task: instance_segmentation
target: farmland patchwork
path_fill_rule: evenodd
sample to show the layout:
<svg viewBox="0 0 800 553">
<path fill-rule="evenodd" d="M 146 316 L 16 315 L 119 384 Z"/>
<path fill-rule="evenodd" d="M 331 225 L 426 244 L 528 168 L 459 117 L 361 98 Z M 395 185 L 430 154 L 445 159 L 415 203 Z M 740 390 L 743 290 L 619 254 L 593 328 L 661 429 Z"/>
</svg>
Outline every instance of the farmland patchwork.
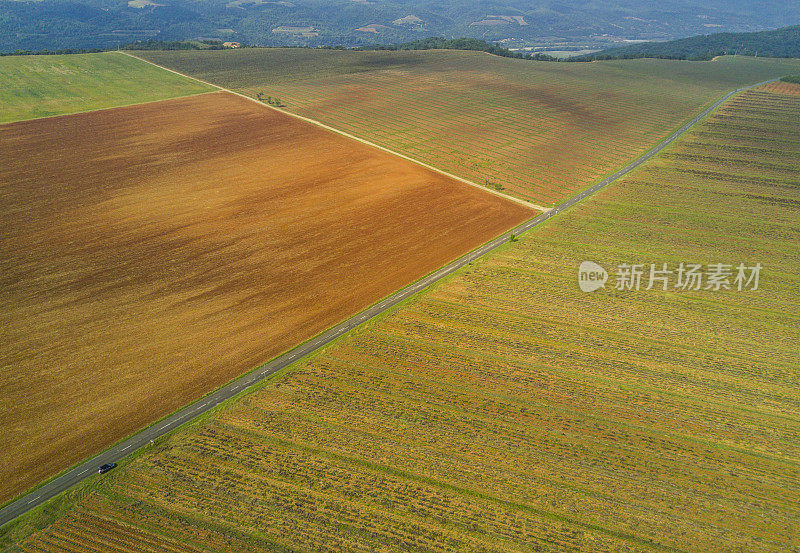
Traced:
<svg viewBox="0 0 800 553">
<path fill-rule="evenodd" d="M 738 95 L 680 141 L 617 184 L 462 271 L 188 428 L 180 429 L 113 473 L 99 485 L 88 482 L 49 508 L 30 515 L 5 531 L 4 541 L 26 551 L 105 549 L 133 551 L 131 534 L 141 532 L 139 544 L 187 542 L 186 548 L 207 551 L 283 551 L 297 549 L 337 551 L 516 551 L 584 549 L 594 551 L 789 551 L 799 547 L 800 441 L 797 336 L 800 281 L 798 206 L 800 202 L 800 97 L 770 87 Z M 575 270 L 587 258 L 609 267 L 634 260 L 714 262 L 724 257 L 764 265 L 760 287 L 749 292 L 608 290 L 585 293 L 579 289 Z"/>
</svg>

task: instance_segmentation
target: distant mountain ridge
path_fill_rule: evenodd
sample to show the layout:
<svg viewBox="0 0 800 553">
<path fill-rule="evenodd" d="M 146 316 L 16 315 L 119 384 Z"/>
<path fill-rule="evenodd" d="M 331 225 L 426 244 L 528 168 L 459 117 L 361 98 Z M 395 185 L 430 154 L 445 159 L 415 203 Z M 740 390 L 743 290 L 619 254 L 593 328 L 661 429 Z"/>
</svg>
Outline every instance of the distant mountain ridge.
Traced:
<svg viewBox="0 0 800 553">
<path fill-rule="evenodd" d="M 202 39 L 227 40 L 262 46 L 356 46 L 409 42 L 432 36 L 477 38 L 509 47 L 537 45 L 590 45 L 596 49 L 630 40 L 665 40 L 713 31 L 755 31 L 800 23 L 800 3 L 795 0 L 770 0 L 758 3 L 742 0 L 610 0 L 601 3 L 594 0 L 397 0 L 46 0 L 30 1 L 0 0 L 0 51 L 108 48 L 139 40 L 172 41 Z"/>
</svg>

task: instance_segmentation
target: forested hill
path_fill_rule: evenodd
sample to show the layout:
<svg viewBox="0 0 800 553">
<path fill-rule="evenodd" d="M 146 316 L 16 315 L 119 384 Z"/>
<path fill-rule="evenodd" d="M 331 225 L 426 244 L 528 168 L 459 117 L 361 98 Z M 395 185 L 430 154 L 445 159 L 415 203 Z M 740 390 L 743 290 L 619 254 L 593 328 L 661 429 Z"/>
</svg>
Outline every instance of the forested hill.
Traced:
<svg viewBox="0 0 800 553">
<path fill-rule="evenodd" d="M 448 38 L 470 37 L 512 48 L 547 46 L 570 46 L 580 50 L 604 48 L 629 40 L 669 40 L 712 31 L 747 32 L 800 24 L 800 2 L 793 0 L 635 0 L 455 0 L 211 0 L 0 0 L 0 52 L 113 48 L 126 43 L 151 40 L 159 42 L 216 40 L 237 42 L 261 46 L 340 46 L 353 47 L 410 42 L 432 36 Z"/>
<path fill-rule="evenodd" d="M 746 33 L 718 33 L 664 42 L 649 42 L 608 49 L 593 54 L 573 58 L 573 61 L 586 61 L 608 59 L 642 58 L 646 57 L 657 58 L 699 60 L 707 60 L 719 55 L 731 54 L 766 57 L 791 57 L 800 58 L 800 25 L 775 30 Z"/>
</svg>

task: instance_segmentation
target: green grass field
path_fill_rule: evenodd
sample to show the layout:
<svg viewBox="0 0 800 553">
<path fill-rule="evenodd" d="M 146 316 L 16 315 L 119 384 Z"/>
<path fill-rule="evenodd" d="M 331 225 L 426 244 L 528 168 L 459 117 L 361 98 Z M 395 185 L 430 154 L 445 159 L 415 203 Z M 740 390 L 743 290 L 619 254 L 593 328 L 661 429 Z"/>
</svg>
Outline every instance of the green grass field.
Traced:
<svg viewBox="0 0 800 553">
<path fill-rule="evenodd" d="M 757 60 L 750 58 L 721 58 L 711 63 L 662 60 L 628 60 L 592 63 L 553 63 L 508 59 L 477 52 L 439 51 L 393 52 L 350 52 L 303 49 L 244 49 L 236 51 L 181 52 L 136 52 L 154 62 L 249 95 L 264 94 L 279 98 L 288 110 L 319 121 L 481 184 L 492 186 L 546 207 L 587 187 L 631 161 L 722 94 L 744 85 L 799 72 L 798 60 Z"/>
<path fill-rule="evenodd" d="M 62 55 L 14 56 L 0 57 L 0 123 L 86 111 L 165 99 L 212 91 L 214 88 L 165 71 L 120 53 L 109 52 L 97 54 Z"/>
<path fill-rule="evenodd" d="M 800 203 L 800 96 L 755 90 L 739 95 L 667 151 L 610 188 L 458 273 L 248 394 L 157 443 L 105 477 L 94 479 L 4 528 L 0 542 L 15 551 L 154 550 L 211 551 L 562 551 L 790 551 L 800 548 L 800 432 L 797 337 L 800 276 L 798 207 Z M 668 263 L 674 269 L 680 263 L 764 265 L 758 290 L 615 290 L 613 269 L 620 263 Z M 582 260 L 596 261 L 612 272 L 606 288 L 593 293 L 578 291 L 577 268 Z"/>
</svg>

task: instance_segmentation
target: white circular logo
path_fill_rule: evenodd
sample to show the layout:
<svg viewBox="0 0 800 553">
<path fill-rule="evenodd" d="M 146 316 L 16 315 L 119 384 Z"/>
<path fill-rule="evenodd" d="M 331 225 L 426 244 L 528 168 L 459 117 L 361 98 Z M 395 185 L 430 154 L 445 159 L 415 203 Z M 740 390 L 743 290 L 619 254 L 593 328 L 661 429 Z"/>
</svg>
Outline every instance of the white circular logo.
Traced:
<svg viewBox="0 0 800 553">
<path fill-rule="evenodd" d="M 584 292 L 591 292 L 604 287 L 608 277 L 607 271 L 601 266 L 591 261 L 584 261 L 579 265 L 578 278 L 578 282 L 580 289 Z"/>
</svg>

